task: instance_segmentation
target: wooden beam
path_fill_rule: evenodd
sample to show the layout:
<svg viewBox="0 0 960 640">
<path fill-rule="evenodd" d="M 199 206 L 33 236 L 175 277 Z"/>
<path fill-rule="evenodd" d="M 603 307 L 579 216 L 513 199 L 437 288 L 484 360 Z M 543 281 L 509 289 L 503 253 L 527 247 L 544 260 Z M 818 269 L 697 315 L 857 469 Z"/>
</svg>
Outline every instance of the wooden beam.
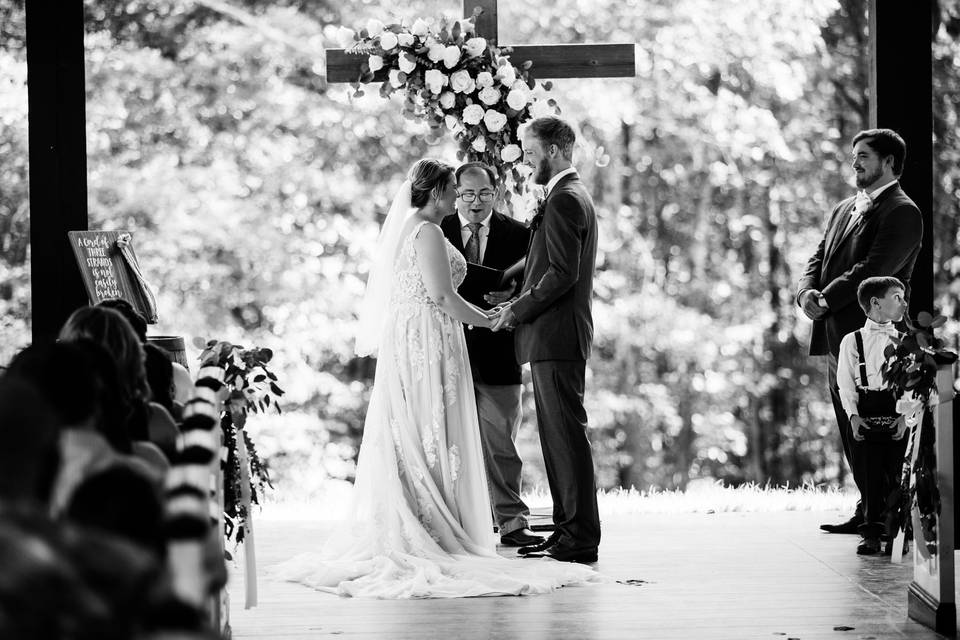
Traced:
<svg viewBox="0 0 960 640">
<path fill-rule="evenodd" d="M 66 2 L 52 10 L 48 2 L 41 0 L 26 0 L 26 28 L 28 83 L 29 162 L 32 322 L 33 343 L 54 340 L 63 323 L 73 310 L 88 303 L 83 282 L 67 237 L 67 230 L 87 230 L 85 119 L 84 44 L 83 2 Z"/>
<path fill-rule="evenodd" d="M 870 48 L 871 52 L 870 105 L 870 127 L 892 128 L 903 137 L 907 145 L 907 157 L 900 183 L 905 192 L 917 205 L 922 213 L 924 227 L 922 245 L 911 280 L 910 315 L 915 317 L 921 310 L 932 311 L 934 298 L 933 230 L 933 154 L 932 67 L 933 14 L 936 3 L 931 0 L 917 0 L 907 3 L 900 0 L 870 0 Z"/>
<path fill-rule="evenodd" d="M 530 72 L 537 79 L 574 78 L 600 78 L 631 77 L 635 76 L 635 48 L 633 44 L 579 44 L 575 45 L 515 45 L 509 59 L 518 67 L 527 60 L 533 63 Z M 365 56 L 348 54 L 342 49 L 326 50 L 327 62 L 327 83 L 355 82 L 359 78 L 361 64 L 367 60 Z M 378 80 L 386 79 L 386 73 L 382 71 L 374 77 Z"/>
</svg>

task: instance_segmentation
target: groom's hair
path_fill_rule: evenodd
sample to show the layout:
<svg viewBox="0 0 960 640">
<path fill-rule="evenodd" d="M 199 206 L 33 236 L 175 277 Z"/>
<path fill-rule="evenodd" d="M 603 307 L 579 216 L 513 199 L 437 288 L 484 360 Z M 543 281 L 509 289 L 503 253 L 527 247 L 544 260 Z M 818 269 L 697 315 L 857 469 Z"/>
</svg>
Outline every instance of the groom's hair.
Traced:
<svg viewBox="0 0 960 640">
<path fill-rule="evenodd" d="M 866 315 L 871 310 L 871 302 L 873 298 L 884 298 L 890 290 L 896 288 L 905 291 L 905 286 L 897 277 L 868 277 L 861 282 L 857 290 L 857 300 Z"/>
<path fill-rule="evenodd" d="M 576 141 L 576 135 L 573 128 L 564 120 L 555 116 L 544 116 L 534 120 L 528 125 L 531 132 L 541 143 L 545 147 L 552 144 L 557 146 L 564 159 L 568 160 L 572 158 L 573 149 Z"/>
<path fill-rule="evenodd" d="M 878 154 L 882 159 L 888 156 L 893 156 L 893 172 L 898 177 L 902 175 L 906 153 L 906 144 L 902 137 L 892 129 L 870 129 L 859 132 L 853 139 L 851 146 L 855 146 L 860 140 L 865 140 L 866 144 Z"/>
<path fill-rule="evenodd" d="M 408 177 L 411 184 L 411 204 L 418 208 L 425 207 L 432 197 L 436 198 L 442 190 L 444 185 L 454 176 L 454 168 L 441 161 L 429 158 L 425 158 L 416 162 L 409 172 Z"/>
<path fill-rule="evenodd" d="M 485 163 L 476 161 L 478 162 L 467 162 L 458 167 L 455 174 L 456 182 L 459 184 L 462 175 L 469 172 L 481 173 L 485 173 L 488 178 L 490 183 L 493 187 L 497 187 L 497 177 L 494 169 Z"/>
</svg>

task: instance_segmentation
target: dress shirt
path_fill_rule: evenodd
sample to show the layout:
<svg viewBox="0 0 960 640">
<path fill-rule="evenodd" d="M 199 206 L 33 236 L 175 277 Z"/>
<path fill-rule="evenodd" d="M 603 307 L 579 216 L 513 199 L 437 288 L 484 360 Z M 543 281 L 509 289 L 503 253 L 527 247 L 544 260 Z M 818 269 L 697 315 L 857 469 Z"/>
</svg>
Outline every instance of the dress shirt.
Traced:
<svg viewBox="0 0 960 640">
<path fill-rule="evenodd" d="M 862 193 L 868 196 L 870 201 L 869 206 L 862 210 L 855 205 L 850 212 L 847 226 L 842 237 L 846 236 L 865 214 L 869 209 L 873 207 L 877 197 L 883 192 L 899 182 L 896 178 L 868 194 L 864 192 L 858 192 L 858 197 Z"/>
<path fill-rule="evenodd" d="M 868 317 L 861 332 L 863 338 L 864 354 L 868 384 L 866 388 L 876 390 L 888 387 L 881 376 L 881 367 L 885 360 L 884 351 L 887 345 L 892 343 L 891 338 L 898 335 L 898 331 L 892 322 L 878 323 Z M 858 415 L 858 388 L 861 382 L 860 375 L 859 358 L 855 336 L 853 332 L 844 336 L 840 344 L 837 367 L 837 383 L 842 404 L 848 416 Z M 906 415 L 908 427 L 916 423 L 921 403 L 907 391 L 897 402 L 896 411 L 902 415 Z"/>
<path fill-rule="evenodd" d="M 482 264 L 485 254 L 490 227 L 490 222 L 492 215 L 492 211 L 485 219 L 480 222 L 481 225 L 478 230 L 479 236 L 478 263 Z M 472 223 L 459 213 L 458 216 L 461 227 L 461 237 L 464 248 L 471 237 L 472 232 L 468 225 Z"/>
</svg>

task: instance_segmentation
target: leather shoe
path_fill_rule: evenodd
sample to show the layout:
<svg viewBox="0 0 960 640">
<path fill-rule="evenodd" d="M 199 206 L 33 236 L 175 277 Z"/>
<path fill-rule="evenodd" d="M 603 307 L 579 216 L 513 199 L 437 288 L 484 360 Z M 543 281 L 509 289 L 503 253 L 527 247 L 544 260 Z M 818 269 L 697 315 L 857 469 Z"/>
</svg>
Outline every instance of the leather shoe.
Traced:
<svg viewBox="0 0 960 640">
<path fill-rule="evenodd" d="M 597 549 L 570 549 L 564 548 L 559 545 L 553 545 L 541 553 L 526 554 L 524 557 L 529 558 L 537 558 L 544 557 L 563 562 L 571 562 L 588 564 L 597 562 L 598 558 Z"/>
<path fill-rule="evenodd" d="M 536 535 L 527 528 L 521 528 L 502 535 L 500 538 L 501 545 L 513 547 L 523 547 L 536 545 L 543 542 L 544 538 Z"/>
<path fill-rule="evenodd" d="M 863 538 L 858 546 L 856 551 L 858 555 L 873 555 L 879 553 L 881 550 L 881 543 L 879 539 L 875 538 Z"/>
<path fill-rule="evenodd" d="M 858 530 L 863 521 L 860 517 L 855 515 L 845 522 L 838 524 L 821 524 L 820 529 L 828 533 L 841 534 L 855 534 L 859 532 Z"/>
<path fill-rule="evenodd" d="M 532 553 L 539 553 L 544 551 L 556 544 L 560 537 L 560 533 L 558 531 L 554 531 L 548 538 L 534 545 L 520 547 L 517 552 L 521 555 L 526 555 Z"/>
</svg>

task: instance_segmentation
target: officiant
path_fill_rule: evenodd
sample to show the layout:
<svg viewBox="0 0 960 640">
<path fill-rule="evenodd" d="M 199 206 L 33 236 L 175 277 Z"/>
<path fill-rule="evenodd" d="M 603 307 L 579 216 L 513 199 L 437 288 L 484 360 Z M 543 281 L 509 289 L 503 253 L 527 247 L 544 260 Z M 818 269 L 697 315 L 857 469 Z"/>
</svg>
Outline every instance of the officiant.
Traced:
<svg viewBox="0 0 960 640">
<path fill-rule="evenodd" d="M 529 509 L 520 496 L 522 464 L 515 442 L 521 419 L 521 370 L 515 356 L 513 331 L 492 332 L 488 329 L 466 327 L 465 334 L 475 388 L 481 435 L 494 519 L 498 526 L 502 544 L 509 546 L 525 546 L 542 541 L 528 529 Z M 461 165 L 456 172 L 457 194 L 456 205 L 457 213 L 446 216 L 441 223 L 443 233 L 468 261 L 468 273 L 458 292 L 469 302 L 485 310 L 493 307 L 491 294 L 518 285 L 505 271 L 525 257 L 531 233 L 524 224 L 493 210 L 498 194 L 497 176 L 493 169 L 484 163 L 472 162 Z"/>
</svg>

